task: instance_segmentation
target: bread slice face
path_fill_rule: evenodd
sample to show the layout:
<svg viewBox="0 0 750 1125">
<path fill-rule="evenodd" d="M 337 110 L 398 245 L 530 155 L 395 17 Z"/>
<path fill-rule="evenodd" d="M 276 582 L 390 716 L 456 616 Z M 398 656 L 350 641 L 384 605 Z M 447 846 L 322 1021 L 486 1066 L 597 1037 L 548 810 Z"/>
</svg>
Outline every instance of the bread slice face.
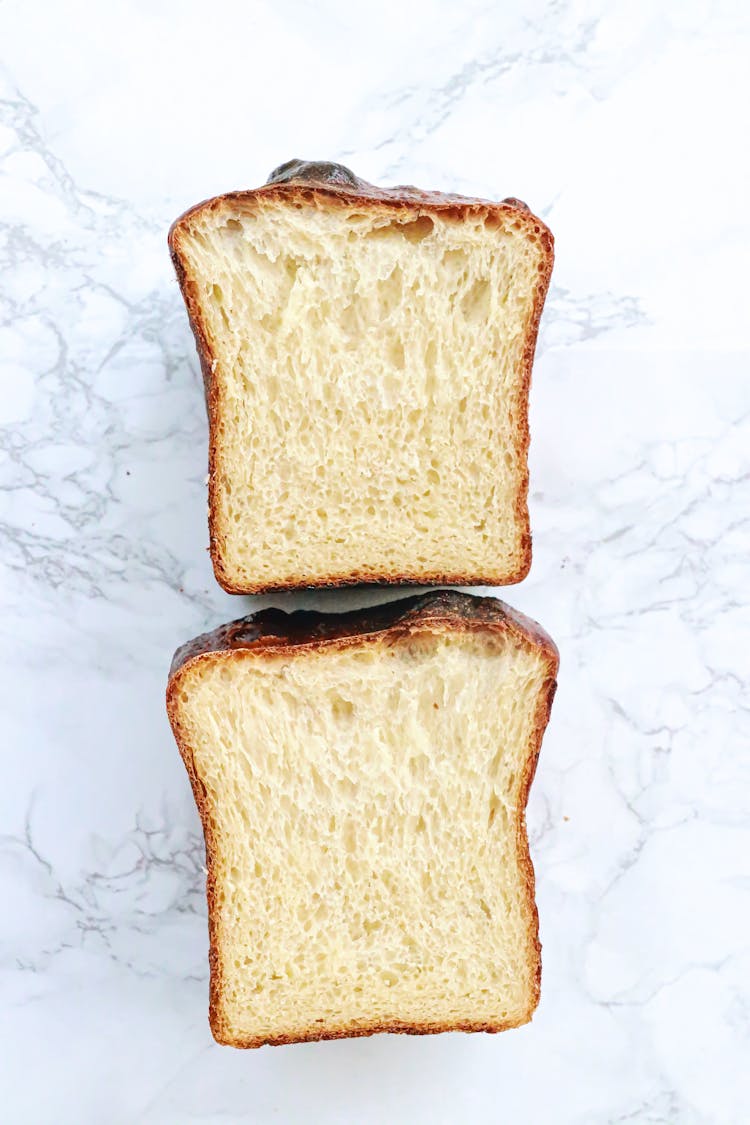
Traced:
<svg viewBox="0 0 750 1125">
<path fill-rule="evenodd" d="M 294 162 L 278 171 L 264 188 L 212 198 L 180 217 L 169 234 L 171 252 L 197 343 L 205 380 L 210 425 L 209 510 L 211 556 L 218 581 L 230 593 L 357 582 L 506 585 L 525 577 L 532 557 L 527 506 L 528 394 L 537 329 L 553 263 L 553 237 L 541 221 L 516 199 L 496 203 L 408 188 L 376 189 L 340 166 Z"/>
<path fill-rule="evenodd" d="M 198 639 L 176 653 L 167 693 L 168 714 L 191 781 L 205 832 L 210 943 L 210 1024 L 217 1042 L 244 1047 L 390 1032 L 499 1031 L 528 1022 L 539 1000 L 540 956 L 533 873 L 525 828 L 525 806 L 555 688 L 558 652 L 544 631 L 497 600 L 442 591 L 343 615 L 267 610 Z"/>
</svg>

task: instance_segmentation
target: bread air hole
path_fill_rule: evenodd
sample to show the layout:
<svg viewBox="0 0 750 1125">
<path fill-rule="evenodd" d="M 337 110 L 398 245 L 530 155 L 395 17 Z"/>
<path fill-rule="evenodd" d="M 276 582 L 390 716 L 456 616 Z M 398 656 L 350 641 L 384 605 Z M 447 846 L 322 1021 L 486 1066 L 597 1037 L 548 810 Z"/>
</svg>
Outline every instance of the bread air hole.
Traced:
<svg viewBox="0 0 750 1125">
<path fill-rule="evenodd" d="M 487 318 L 489 314 L 491 297 L 489 281 L 485 278 L 475 280 L 465 295 L 462 302 L 464 315 L 470 323 L 478 323 Z"/>
<path fill-rule="evenodd" d="M 415 219 L 403 222 L 395 221 L 377 227 L 370 231 L 366 232 L 366 238 L 375 240 L 391 237 L 395 235 L 405 237 L 410 243 L 419 243 L 433 233 L 434 227 L 434 221 L 428 216 L 420 216 Z"/>
</svg>

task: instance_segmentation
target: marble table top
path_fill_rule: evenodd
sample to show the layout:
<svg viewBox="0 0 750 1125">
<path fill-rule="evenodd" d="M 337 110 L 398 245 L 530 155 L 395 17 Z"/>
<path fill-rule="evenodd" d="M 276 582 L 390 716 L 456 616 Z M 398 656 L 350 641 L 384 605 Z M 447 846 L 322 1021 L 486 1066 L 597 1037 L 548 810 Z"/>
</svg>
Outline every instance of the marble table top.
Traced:
<svg viewBox="0 0 750 1125">
<path fill-rule="evenodd" d="M 2 746 L 0 869 L 2 873 L 0 1116 L 15 1125 L 183 1125 L 188 1122 L 481 1123 L 592 1125 L 608 1122 L 740 1123 L 748 1121 L 750 781 L 748 777 L 750 336 L 748 320 L 750 17 L 738 1 L 529 0 L 523 5 L 278 0 L 24 4 L 9 0 L 0 9 L 1 98 L 0 555 Z M 208 1030 L 203 845 L 192 797 L 165 718 L 163 694 L 172 649 L 198 632 L 263 604 L 348 606 L 388 596 L 376 591 L 233 599 L 214 584 L 206 550 L 206 429 L 198 364 L 164 242 L 169 222 L 189 204 L 225 189 L 255 186 L 290 156 L 341 160 L 368 180 L 527 200 L 556 233 L 558 256 L 532 384 L 531 512 L 535 554 L 530 578 L 502 596 L 544 624 L 561 647 L 561 682 L 528 811 L 543 941 L 543 998 L 532 1025 L 500 1036 L 390 1037 L 241 1052 L 215 1046 Z"/>
</svg>

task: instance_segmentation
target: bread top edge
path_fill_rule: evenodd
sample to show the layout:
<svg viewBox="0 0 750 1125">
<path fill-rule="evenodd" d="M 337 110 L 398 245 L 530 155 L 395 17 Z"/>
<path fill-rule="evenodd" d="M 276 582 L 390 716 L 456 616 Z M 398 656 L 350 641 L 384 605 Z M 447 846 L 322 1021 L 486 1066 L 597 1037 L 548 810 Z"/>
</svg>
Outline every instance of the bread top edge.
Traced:
<svg viewBox="0 0 750 1125">
<path fill-rule="evenodd" d="M 344 166 L 325 162 L 311 162 L 294 160 L 273 171 L 267 183 L 256 189 L 231 191 L 205 200 L 189 208 L 173 222 L 168 235 L 169 246 L 173 253 L 177 252 L 177 237 L 181 231 L 188 230 L 192 220 L 205 211 L 216 211 L 227 205 L 251 210 L 269 202 L 323 202 L 327 205 L 337 206 L 440 213 L 447 218 L 461 219 L 471 214 L 497 214 L 510 213 L 522 218 L 540 234 L 549 253 L 553 253 L 554 239 L 547 225 L 531 211 L 526 203 L 514 197 L 496 201 L 450 193 L 420 189 L 410 185 L 379 187 L 361 179 Z"/>
<path fill-rule="evenodd" d="M 559 652 L 553 640 L 539 624 L 498 599 L 467 594 L 452 590 L 439 590 L 342 613 L 327 613 L 300 609 L 290 613 L 276 608 L 268 608 L 226 624 L 199 636 L 177 649 L 173 658 L 169 675 L 170 683 L 186 665 L 209 655 L 243 651 L 259 654 L 288 652 L 327 647 L 342 648 L 353 644 L 402 639 L 422 631 L 435 632 L 466 631 L 514 634 L 521 642 L 542 651 L 549 664 L 551 678 L 556 676 L 559 664 Z"/>
</svg>

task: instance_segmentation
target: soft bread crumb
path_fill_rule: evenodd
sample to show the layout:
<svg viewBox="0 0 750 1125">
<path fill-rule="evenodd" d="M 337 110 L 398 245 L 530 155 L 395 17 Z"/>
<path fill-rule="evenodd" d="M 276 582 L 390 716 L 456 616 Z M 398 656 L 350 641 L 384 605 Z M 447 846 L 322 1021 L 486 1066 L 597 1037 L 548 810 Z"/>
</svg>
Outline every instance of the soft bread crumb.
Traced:
<svg viewBox="0 0 750 1125">
<path fill-rule="evenodd" d="M 442 629 L 364 639 L 353 645 L 210 652 L 188 661 L 170 684 L 170 714 L 203 814 L 207 834 L 212 938 L 212 1027 L 218 1040 L 243 1046 L 382 1030 L 503 1029 L 529 1020 L 538 999 L 539 945 L 524 819 L 525 800 L 557 665 L 544 644 L 515 633 Z"/>
<path fill-rule="evenodd" d="M 511 208 L 468 209 L 461 217 L 415 205 L 399 208 L 326 202 L 314 193 L 231 197 L 188 214 L 173 232 L 173 249 L 185 274 L 184 289 L 209 351 L 212 376 L 212 552 L 219 581 L 233 591 L 346 581 L 445 578 L 498 584 L 522 578 L 530 561 L 527 508 L 527 396 L 536 325 L 551 270 L 552 248 L 532 214 Z"/>
</svg>

